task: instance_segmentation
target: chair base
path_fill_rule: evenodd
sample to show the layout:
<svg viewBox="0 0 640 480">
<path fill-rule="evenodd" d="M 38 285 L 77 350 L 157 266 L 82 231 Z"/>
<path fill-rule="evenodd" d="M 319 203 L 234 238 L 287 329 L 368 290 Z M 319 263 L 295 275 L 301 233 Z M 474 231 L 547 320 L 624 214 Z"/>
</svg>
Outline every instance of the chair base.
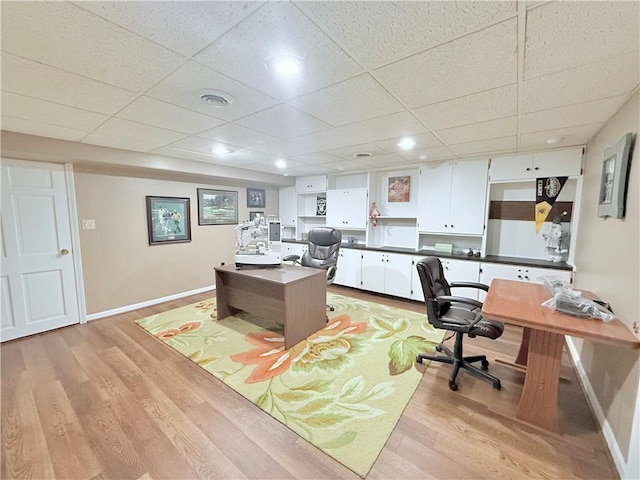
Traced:
<svg viewBox="0 0 640 480">
<path fill-rule="evenodd" d="M 489 365 L 485 355 L 465 356 L 462 355 L 462 332 L 456 332 L 455 353 L 442 343 L 436 347 L 437 352 L 445 352 L 445 355 L 438 355 L 418 354 L 415 361 L 421 364 L 423 360 L 427 360 L 450 364 L 452 365 L 449 381 L 449 388 L 454 391 L 458 390 L 456 379 L 461 368 L 466 370 L 475 377 L 491 382 L 494 389 L 501 390 L 501 383 L 499 379 L 490 374 L 486 371 Z M 481 362 L 481 369 L 472 364 L 476 362 Z"/>
</svg>

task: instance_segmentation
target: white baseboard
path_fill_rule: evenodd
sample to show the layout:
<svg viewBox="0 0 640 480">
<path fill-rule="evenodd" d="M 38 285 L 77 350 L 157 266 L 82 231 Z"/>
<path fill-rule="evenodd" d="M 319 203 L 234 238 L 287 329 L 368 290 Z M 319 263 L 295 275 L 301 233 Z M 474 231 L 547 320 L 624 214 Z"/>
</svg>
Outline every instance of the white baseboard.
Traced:
<svg viewBox="0 0 640 480">
<path fill-rule="evenodd" d="M 597 419 L 604 437 L 617 469 L 620 478 L 629 478 L 625 476 L 626 468 L 626 462 L 617 442 L 609 423 L 598 401 L 594 391 L 582 364 L 578 351 L 571 337 L 565 336 L 566 343 L 570 355 L 578 373 L 578 378 L 589 404 Z"/>
<path fill-rule="evenodd" d="M 115 315 L 120 314 L 161 303 L 178 299 L 216 289 L 214 285 L 180 293 L 143 302 L 131 305 L 120 307 L 110 310 L 87 315 L 86 317 L 88 321 L 94 320 Z"/>
</svg>

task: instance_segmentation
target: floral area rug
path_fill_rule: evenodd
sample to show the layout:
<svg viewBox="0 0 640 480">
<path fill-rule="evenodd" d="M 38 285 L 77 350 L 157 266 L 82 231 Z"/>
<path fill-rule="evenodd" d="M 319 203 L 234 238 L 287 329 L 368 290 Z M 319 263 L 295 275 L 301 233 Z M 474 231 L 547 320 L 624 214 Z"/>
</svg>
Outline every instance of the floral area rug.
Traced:
<svg viewBox="0 0 640 480">
<path fill-rule="evenodd" d="M 329 320 L 324 328 L 288 350 L 284 348 L 282 326 L 265 322 L 244 312 L 217 322 L 215 299 L 197 303 L 142 319 L 137 322 L 141 327 L 203 368 L 305 439 L 362 477 L 366 476 L 386 442 L 421 379 L 422 373 L 416 368 L 415 359 L 417 353 L 433 352 L 443 336 L 443 332 L 433 329 L 426 319 L 426 315 L 334 294 L 328 292 L 328 301 L 336 310 L 328 313 Z"/>
</svg>

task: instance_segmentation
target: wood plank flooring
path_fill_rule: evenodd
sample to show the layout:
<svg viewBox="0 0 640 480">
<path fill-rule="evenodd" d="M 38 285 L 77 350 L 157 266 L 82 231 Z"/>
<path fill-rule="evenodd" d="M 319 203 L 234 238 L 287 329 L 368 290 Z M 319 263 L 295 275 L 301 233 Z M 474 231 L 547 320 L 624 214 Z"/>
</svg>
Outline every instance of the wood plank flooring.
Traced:
<svg viewBox="0 0 640 480">
<path fill-rule="evenodd" d="M 207 293 L 6 343 L 0 347 L 2 380 L 1 477 L 5 479 L 193 479 L 198 478 L 243 479 L 358 479 L 355 474 L 301 438 L 177 352 L 164 346 L 133 323 L 137 319 L 214 296 Z M 488 383 L 461 372 L 458 393 L 448 390 L 449 365 L 432 363 L 367 478 L 372 479 L 404 479 L 501 478 L 520 479 L 619 478 L 565 351 L 560 389 L 560 435 L 543 432 L 514 419 L 524 374 L 495 360 L 496 356 L 510 361 L 516 355 L 522 330 L 509 326 L 500 340 L 465 339 L 465 354 L 486 353 L 491 363 L 490 371 L 502 380 L 503 389 L 495 392 Z M 423 313 L 423 304 L 332 286 L 331 291 Z"/>
</svg>

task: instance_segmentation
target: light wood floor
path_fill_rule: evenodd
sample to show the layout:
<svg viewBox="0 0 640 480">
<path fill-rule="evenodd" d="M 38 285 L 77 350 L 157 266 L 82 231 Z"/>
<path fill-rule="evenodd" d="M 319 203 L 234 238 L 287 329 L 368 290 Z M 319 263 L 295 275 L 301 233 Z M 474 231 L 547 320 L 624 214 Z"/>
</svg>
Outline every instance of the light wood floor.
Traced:
<svg viewBox="0 0 640 480">
<path fill-rule="evenodd" d="M 357 479 L 355 474 L 314 447 L 190 361 L 159 342 L 133 323 L 136 319 L 213 296 L 211 292 L 11 342 L 1 345 L 2 399 L 2 478 L 67 479 L 191 478 L 312 479 L 336 478 Z M 372 479 L 422 479 L 429 478 L 520 479 L 619 478 L 565 352 L 560 393 L 561 435 L 547 434 L 513 419 L 523 382 L 523 374 L 493 360 L 498 356 L 510 360 L 517 352 L 521 330 L 509 327 L 499 340 L 465 339 L 465 353 L 485 352 L 491 362 L 490 371 L 502 379 L 503 391 L 493 391 L 490 384 L 461 372 L 459 392 L 451 392 L 447 386 L 448 365 L 432 363 L 367 478 Z M 331 286 L 332 291 L 422 312 L 423 304 L 367 294 L 354 290 Z"/>
</svg>

